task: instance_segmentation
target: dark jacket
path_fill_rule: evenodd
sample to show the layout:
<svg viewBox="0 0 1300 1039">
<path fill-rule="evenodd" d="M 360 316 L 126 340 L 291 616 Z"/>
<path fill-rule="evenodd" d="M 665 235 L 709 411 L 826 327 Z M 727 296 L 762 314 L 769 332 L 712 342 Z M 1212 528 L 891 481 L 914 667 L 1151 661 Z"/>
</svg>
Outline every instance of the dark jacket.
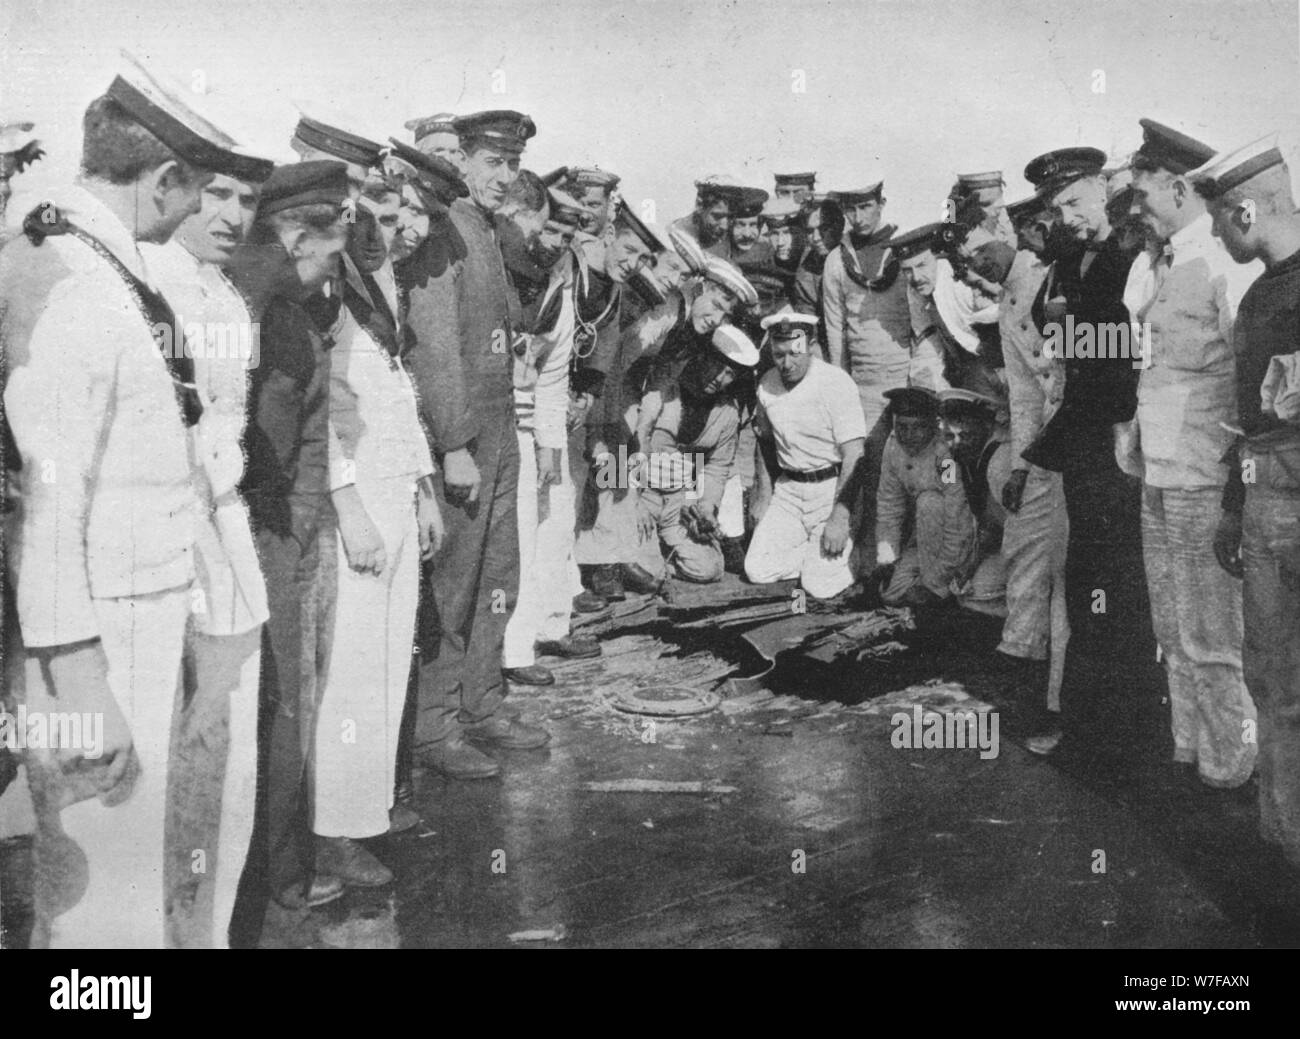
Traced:
<svg viewBox="0 0 1300 1039">
<path fill-rule="evenodd" d="M 1137 405 L 1137 387 L 1140 374 L 1130 358 L 1067 358 L 1064 363 L 1066 376 L 1062 405 L 1024 455 L 1032 463 L 1053 471 L 1090 465 L 1104 458 L 1111 465 L 1114 457 L 1113 425 L 1133 419 Z M 1064 297 L 1066 313 L 1072 316 L 1076 330 L 1089 323 L 1096 328 L 1104 324 L 1129 323 L 1129 313 L 1122 300 L 1128 274 L 1136 253 L 1122 248 L 1118 236 L 1113 234 L 1095 249 L 1084 249 L 1054 262 L 1037 295 L 1031 312 L 1036 325 L 1045 336 L 1049 320 L 1044 309 L 1049 297 Z"/>
<path fill-rule="evenodd" d="M 329 409 L 330 343 L 303 305 L 279 297 L 271 302 L 260 319 L 260 362 L 251 372 L 248 419 L 244 436 L 246 467 L 241 487 L 254 527 L 297 539 L 305 548 L 317 534 L 323 514 L 330 510 L 328 428 Z"/>
<path fill-rule="evenodd" d="M 477 435 L 481 423 L 495 421 L 503 414 L 513 414 L 512 332 L 521 326 L 517 299 L 510 288 L 503 263 L 497 218 L 465 198 L 451 205 L 446 234 L 430 238 L 402 272 L 409 287 L 408 323 L 416 339 L 407 359 L 420 399 L 421 415 L 435 452 L 441 454 L 466 447 Z"/>
</svg>

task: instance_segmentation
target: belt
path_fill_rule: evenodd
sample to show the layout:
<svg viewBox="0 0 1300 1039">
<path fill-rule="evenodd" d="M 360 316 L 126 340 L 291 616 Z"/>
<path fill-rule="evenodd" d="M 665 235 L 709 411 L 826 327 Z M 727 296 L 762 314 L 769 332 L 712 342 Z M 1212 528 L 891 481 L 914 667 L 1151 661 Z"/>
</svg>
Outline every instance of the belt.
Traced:
<svg viewBox="0 0 1300 1039">
<path fill-rule="evenodd" d="M 839 463 L 825 468 L 809 472 L 799 472 L 781 469 L 782 475 L 795 482 L 806 483 L 812 483 L 824 481 L 838 476 L 841 468 Z"/>
</svg>

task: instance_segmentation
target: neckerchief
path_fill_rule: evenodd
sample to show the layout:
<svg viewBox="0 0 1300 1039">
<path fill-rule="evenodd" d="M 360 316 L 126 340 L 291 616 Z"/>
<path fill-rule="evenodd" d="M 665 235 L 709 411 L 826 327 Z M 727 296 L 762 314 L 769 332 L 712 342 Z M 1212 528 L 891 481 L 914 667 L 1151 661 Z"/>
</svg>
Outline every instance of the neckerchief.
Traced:
<svg viewBox="0 0 1300 1039">
<path fill-rule="evenodd" d="M 358 324 L 369 333 L 370 337 L 383 352 L 391 369 L 396 370 L 398 364 L 397 359 L 401 345 L 396 330 L 385 322 L 377 305 L 372 305 L 350 283 L 345 282 L 343 288 L 343 302 Z M 366 287 L 373 297 L 377 294 L 383 299 L 377 284 Z"/>
<path fill-rule="evenodd" d="M 845 270 L 850 279 L 861 287 L 878 292 L 885 291 L 891 287 L 898 275 L 900 266 L 892 251 L 883 245 L 896 233 L 895 225 L 885 225 L 868 237 L 861 247 L 861 252 L 851 246 L 851 235 L 846 234 L 839 247 Z"/>
<path fill-rule="evenodd" d="M 123 282 L 161 353 L 168 370 L 184 424 L 189 428 L 198 422 L 203 410 L 196 386 L 193 359 L 187 355 L 183 338 L 178 338 L 177 318 L 165 298 L 138 278 L 97 238 L 73 224 L 54 207 L 44 204 L 32 210 L 23 220 L 23 232 L 34 246 L 40 246 L 46 237 L 68 234 L 80 240 L 105 261 Z M 165 338 L 157 333 L 161 327 L 169 331 Z"/>
</svg>

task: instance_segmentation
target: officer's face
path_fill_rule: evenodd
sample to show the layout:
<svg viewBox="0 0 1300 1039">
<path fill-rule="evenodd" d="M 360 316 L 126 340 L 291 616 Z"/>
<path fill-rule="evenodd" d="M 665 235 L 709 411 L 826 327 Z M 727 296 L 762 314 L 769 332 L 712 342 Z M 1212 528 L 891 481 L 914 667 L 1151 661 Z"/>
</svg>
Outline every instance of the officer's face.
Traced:
<svg viewBox="0 0 1300 1039">
<path fill-rule="evenodd" d="M 1166 239 L 1178 229 L 1182 210 L 1181 205 L 1186 195 L 1186 183 L 1180 190 L 1178 178 L 1163 170 L 1143 170 L 1134 170 L 1132 185 L 1134 206 L 1140 223 L 1160 240 Z"/>
<path fill-rule="evenodd" d="M 845 216 L 850 230 L 857 235 L 867 235 L 873 233 L 879 225 L 882 214 L 882 204 L 877 198 L 846 207 Z"/>
<path fill-rule="evenodd" d="M 633 272 L 653 261 L 652 253 L 642 240 L 633 232 L 625 231 L 616 235 L 606 249 L 606 272 L 611 279 L 620 284 L 626 282 Z"/>
<path fill-rule="evenodd" d="M 806 375 L 811 363 L 807 334 L 802 329 L 784 338 L 772 337 L 770 347 L 773 362 L 783 383 L 788 388 L 797 385 Z"/>
<path fill-rule="evenodd" d="M 921 298 L 930 298 L 934 291 L 937 262 L 933 253 L 927 250 L 900 262 L 900 266 L 907 279 L 909 285 Z"/>
<path fill-rule="evenodd" d="M 587 186 L 576 197 L 588 215 L 583 218 L 583 230 L 594 235 L 599 235 L 604 232 L 608 219 L 608 197 L 604 189 L 598 186 Z"/>
<path fill-rule="evenodd" d="M 520 166 L 521 158 L 519 154 L 498 149 L 489 145 L 478 145 L 472 155 L 467 155 L 465 162 L 465 178 L 473 201 L 490 212 L 496 212 L 504 202 L 507 189 L 517 177 Z"/>
<path fill-rule="evenodd" d="M 418 147 L 424 154 L 438 156 L 448 161 L 463 173 L 465 164 L 465 156 L 460 147 L 459 138 L 455 133 L 440 132 L 428 135 L 420 140 Z"/>
<path fill-rule="evenodd" d="M 175 232 L 175 239 L 200 262 L 224 265 L 228 263 L 237 246 L 242 243 L 251 227 L 256 208 L 258 193 L 257 188 L 224 175 L 217 175 L 201 194 L 201 206 L 198 213 L 186 219 Z"/>
<path fill-rule="evenodd" d="M 757 243 L 759 236 L 759 223 L 758 216 L 752 217 L 737 217 L 732 219 L 731 232 L 733 244 L 738 251 L 745 252 L 753 248 Z"/>
<path fill-rule="evenodd" d="M 415 189 L 407 184 L 402 190 L 398 214 L 396 233 L 392 243 L 390 254 L 394 262 L 407 258 L 415 251 L 428 235 L 430 230 L 430 215 Z"/>
<path fill-rule="evenodd" d="M 1094 237 L 1107 223 L 1105 211 L 1105 186 L 1100 176 L 1081 178 L 1059 190 L 1052 198 L 1052 204 L 1060 225 L 1076 239 L 1085 241 Z"/>
<path fill-rule="evenodd" d="M 722 238 L 728 231 L 730 224 L 730 212 L 728 204 L 724 201 L 716 201 L 699 210 L 699 224 L 701 232 L 700 244 L 706 247 L 713 244 Z"/>
<path fill-rule="evenodd" d="M 691 315 L 693 326 L 698 333 L 710 334 L 727 321 L 737 302 L 736 296 L 727 289 L 711 281 L 706 281 L 691 306 Z"/>
<path fill-rule="evenodd" d="M 788 262 L 793 255 L 795 243 L 793 228 L 788 225 L 770 228 L 768 235 L 768 240 L 774 252 L 776 259 L 782 262 Z"/>
<path fill-rule="evenodd" d="M 793 186 L 787 185 L 777 185 L 774 189 L 774 196 L 778 199 L 787 199 L 796 200 L 796 190 Z"/>
<path fill-rule="evenodd" d="M 937 419 L 931 416 L 909 415 L 896 415 L 893 422 L 894 432 L 902 448 L 910 455 L 916 455 L 929 444 L 937 431 Z"/>
<path fill-rule="evenodd" d="M 401 196 L 397 191 L 386 193 L 377 199 L 366 196 L 360 201 L 373 215 L 378 228 L 385 256 L 392 258 L 394 244 L 398 229 L 400 217 Z"/>
</svg>

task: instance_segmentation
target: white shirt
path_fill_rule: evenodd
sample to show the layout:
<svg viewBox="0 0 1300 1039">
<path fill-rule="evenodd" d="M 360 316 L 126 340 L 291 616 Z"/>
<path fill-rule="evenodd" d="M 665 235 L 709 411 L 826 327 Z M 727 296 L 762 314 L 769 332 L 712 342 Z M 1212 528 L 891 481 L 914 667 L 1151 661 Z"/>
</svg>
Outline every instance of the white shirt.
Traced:
<svg viewBox="0 0 1300 1039">
<path fill-rule="evenodd" d="M 758 390 L 759 420 L 772 432 L 781 469 L 805 473 L 827 468 L 842 462 L 841 445 L 855 439 L 865 439 L 867 434 L 865 418 L 856 384 L 848 373 L 813 356 L 805 377 L 792 388 L 787 388 L 774 367 L 761 378 Z"/>
<path fill-rule="evenodd" d="M 548 333 L 525 336 L 525 351 L 522 357 L 516 356 L 513 368 L 515 409 L 518 427 L 525 432 L 532 432 L 539 446 L 559 450 L 565 445 L 569 381 L 569 364 L 572 352 L 576 320 L 573 292 L 574 282 L 573 257 L 568 254 L 564 263 L 553 270 L 545 298 L 548 302 L 557 292 L 561 296 L 561 309 L 554 326 Z"/>
<path fill-rule="evenodd" d="M 415 391 L 405 368 L 356 321 L 348 307 L 342 306 L 331 334 L 334 340 L 330 363 L 329 446 L 330 491 L 350 485 L 395 478 L 409 478 L 412 483 L 434 471 L 428 443 L 419 420 Z"/>
<path fill-rule="evenodd" d="M 1021 250 L 1016 255 L 1004 284 L 999 306 L 999 325 L 1009 397 L 1012 468 L 1028 470 L 1031 465 L 1020 457 L 1059 408 L 1063 398 L 1065 373 L 1063 360 L 1048 355 L 1043 348 L 1043 338 L 1032 319 L 1032 305 L 1048 269 L 1032 252 Z"/>
<path fill-rule="evenodd" d="M 250 631 L 269 619 L 266 592 L 246 507 L 237 489 L 244 470 L 242 438 L 246 419 L 249 368 L 259 359 L 258 331 L 241 296 L 216 265 L 201 263 L 176 241 L 161 245 L 142 244 L 141 251 L 174 313 L 195 366 L 195 381 L 204 409 L 200 422 L 189 431 L 195 488 L 202 508 L 196 531 L 195 562 L 198 585 L 204 596 L 193 608 L 195 626 L 208 636 L 232 635 Z"/>
<path fill-rule="evenodd" d="M 968 284 L 957 280 L 948 261 L 941 258 L 936 261 L 935 283 L 933 297 L 936 309 L 940 315 L 948 332 L 957 343 L 968 352 L 977 354 L 980 344 L 980 338 L 973 325 L 993 323 L 997 320 L 997 301 L 990 301 Z"/>
<path fill-rule="evenodd" d="M 1223 486 L 1228 474 L 1221 460 L 1233 437 L 1218 423 L 1236 421 L 1235 359 L 1232 346 L 1232 330 L 1240 298 L 1262 270 L 1261 264 L 1238 265 L 1211 233 L 1211 216 L 1204 214 L 1169 238 L 1170 261 L 1161 275 L 1162 253 L 1138 255 L 1131 268 L 1123 297 L 1144 356 L 1149 351 L 1149 366 L 1142 371 L 1138 389 L 1137 429 L 1145 482 L 1154 487 L 1189 488 Z M 1151 343 L 1146 343 L 1142 325 L 1149 325 Z"/>
<path fill-rule="evenodd" d="M 188 453 L 188 438 L 167 366 L 148 324 L 119 275 L 84 242 L 68 235 L 49 237 L 38 247 L 19 235 L 0 252 L 0 343 L 10 364 L 4 404 L 21 456 L 20 511 L 11 561 L 17 573 L 18 612 L 25 643 L 33 647 L 63 645 L 100 636 L 92 599 L 138 596 L 187 587 L 192 579 L 197 506 Z M 53 201 L 72 222 L 96 238 L 147 285 L 149 272 L 129 230 L 102 202 L 78 186 L 55 193 Z"/>
</svg>

